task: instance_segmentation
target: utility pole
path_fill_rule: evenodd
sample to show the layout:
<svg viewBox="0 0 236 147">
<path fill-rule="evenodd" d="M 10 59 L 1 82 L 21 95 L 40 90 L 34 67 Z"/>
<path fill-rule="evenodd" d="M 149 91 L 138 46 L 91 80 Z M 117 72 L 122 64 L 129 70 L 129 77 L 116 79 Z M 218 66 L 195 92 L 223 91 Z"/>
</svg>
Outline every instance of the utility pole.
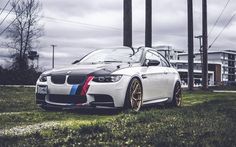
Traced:
<svg viewBox="0 0 236 147">
<path fill-rule="evenodd" d="M 146 0 L 146 14 L 145 29 L 145 47 L 152 47 L 152 0 Z"/>
<path fill-rule="evenodd" d="M 125 46 L 132 47 L 132 0 L 123 0 L 123 22 L 124 20 L 123 24 L 124 22 L 123 26 L 124 24 L 123 29 L 123 45 Z"/>
<path fill-rule="evenodd" d="M 202 50 L 203 52 L 202 47 L 202 35 L 198 35 L 200 36 L 195 36 L 196 39 L 199 39 L 199 45 L 200 45 L 199 49 L 201 62 L 201 67 L 203 62 Z"/>
<path fill-rule="evenodd" d="M 200 45 L 199 50 L 201 63 L 202 73 L 201 76 L 202 74 L 202 80 L 203 78 L 203 51 L 202 47 L 203 49 L 202 42 L 202 37 L 204 36 L 200 35 L 199 36 L 195 36 L 196 39 L 199 39 L 199 47 Z M 202 83 L 204 82 L 202 81 L 201 81 Z"/>
<path fill-rule="evenodd" d="M 57 45 L 51 45 L 53 49 L 52 56 L 52 68 L 54 68 L 54 50 L 56 46 Z"/>
<path fill-rule="evenodd" d="M 202 25 L 203 31 L 202 29 L 203 41 L 203 68 L 202 66 L 203 72 L 203 90 L 207 90 L 208 88 L 208 38 L 207 21 L 207 0 L 202 0 Z"/>
<path fill-rule="evenodd" d="M 187 0 L 188 10 L 188 88 L 191 92 L 193 89 L 193 78 L 194 80 L 193 65 L 194 64 L 193 61 L 194 56 L 193 53 L 194 44 L 193 25 L 193 4 L 192 0 Z"/>
</svg>

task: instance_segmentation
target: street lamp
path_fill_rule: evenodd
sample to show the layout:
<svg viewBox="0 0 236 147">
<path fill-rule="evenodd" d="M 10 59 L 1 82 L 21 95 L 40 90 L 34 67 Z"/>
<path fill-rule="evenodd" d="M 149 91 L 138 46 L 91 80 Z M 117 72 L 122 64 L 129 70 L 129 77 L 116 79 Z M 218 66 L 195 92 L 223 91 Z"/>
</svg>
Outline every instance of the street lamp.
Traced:
<svg viewBox="0 0 236 147">
<path fill-rule="evenodd" d="M 56 46 L 57 45 L 51 45 L 53 49 L 52 56 L 52 68 L 54 68 L 54 50 Z"/>
</svg>

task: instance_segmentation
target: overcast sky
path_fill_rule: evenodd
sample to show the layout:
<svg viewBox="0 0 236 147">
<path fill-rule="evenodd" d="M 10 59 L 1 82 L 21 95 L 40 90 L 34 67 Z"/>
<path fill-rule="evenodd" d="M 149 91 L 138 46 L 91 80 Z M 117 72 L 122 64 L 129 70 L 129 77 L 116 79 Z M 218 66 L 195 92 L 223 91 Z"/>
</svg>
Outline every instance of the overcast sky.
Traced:
<svg viewBox="0 0 236 147">
<path fill-rule="evenodd" d="M 52 49 L 51 44 L 58 45 L 55 49 L 55 66 L 59 67 L 68 65 L 72 62 L 94 49 L 113 46 L 122 46 L 123 15 L 123 0 L 40 0 L 43 6 L 42 12 L 44 17 L 51 17 L 55 19 L 42 18 L 40 22 L 44 27 L 45 35 L 40 40 L 41 48 L 37 50 L 40 55 L 39 63 L 42 68 L 51 68 L 51 63 Z M 187 0 L 153 0 L 153 46 L 164 45 L 170 45 L 177 49 L 183 50 L 187 50 Z M 136 47 L 144 45 L 145 15 L 145 0 L 133 0 L 133 45 Z M 236 50 L 236 16 L 213 46 L 211 50 L 217 50 L 232 49 Z M 209 25 L 208 30 L 210 31 L 228 0 L 208 0 L 208 21 Z M 217 35 L 223 28 L 230 18 L 236 11 L 236 0 L 231 0 L 229 4 L 216 27 L 209 36 L 209 43 L 210 45 Z M 201 35 L 201 0 L 194 0 L 194 31 L 195 35 Z M 10 53 L 7 49 L 0 48 L 0 64 L 6 63 L 5 58 L 6 60 Z M 0 25 L 0 32 L 11 22 L 12 18 L 13 17 L 8 17 L 7 21 Z M 0 9 L 4 6 L 8 0 L 0 0 Z M 199 44 L 198 40 L 195 40 L 195 50 L 199 51 Z M 6 11 L 0 15 L 0 22 L 8 12 Z M 4 40 L 3 36 L 0 36 L 0 41 Z"/>
</svg>

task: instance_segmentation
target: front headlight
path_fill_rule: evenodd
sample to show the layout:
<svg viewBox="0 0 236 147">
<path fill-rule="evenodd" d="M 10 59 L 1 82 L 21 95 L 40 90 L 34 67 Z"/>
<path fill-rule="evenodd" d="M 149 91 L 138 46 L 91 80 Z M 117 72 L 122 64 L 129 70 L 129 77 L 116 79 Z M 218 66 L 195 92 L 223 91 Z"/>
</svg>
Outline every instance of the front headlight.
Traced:
<svg viewBox="0 0 236 147">
<path fill-rule="evenodd" d="M 95 76 L 93 79 L 94 82 L 118 82 L 122 77 L 122 75 L 110 75 L 108 76 Z"/>
<path fill-rule="evenodd" d="M 41 75 L 39 79 L 40 82 L 47 82 L 47 76 L 45 75 Z"/>
</svg>

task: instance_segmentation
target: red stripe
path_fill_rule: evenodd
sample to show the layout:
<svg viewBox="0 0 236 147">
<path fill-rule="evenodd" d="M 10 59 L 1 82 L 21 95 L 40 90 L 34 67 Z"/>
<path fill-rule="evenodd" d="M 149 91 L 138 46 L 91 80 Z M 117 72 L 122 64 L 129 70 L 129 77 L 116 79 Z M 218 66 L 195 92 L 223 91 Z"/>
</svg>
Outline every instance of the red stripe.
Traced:
<svg viewBox="0 0 236 147">
<path fill-rule="evenodd" d="M 81 96 L 85 96 L 87 92 L 90 85 L 88 85 L 90 81 L 95 77 L 91 76 L 88 76 L 88 77 L 84 85 L 80 94 Z"/>
</svg>

